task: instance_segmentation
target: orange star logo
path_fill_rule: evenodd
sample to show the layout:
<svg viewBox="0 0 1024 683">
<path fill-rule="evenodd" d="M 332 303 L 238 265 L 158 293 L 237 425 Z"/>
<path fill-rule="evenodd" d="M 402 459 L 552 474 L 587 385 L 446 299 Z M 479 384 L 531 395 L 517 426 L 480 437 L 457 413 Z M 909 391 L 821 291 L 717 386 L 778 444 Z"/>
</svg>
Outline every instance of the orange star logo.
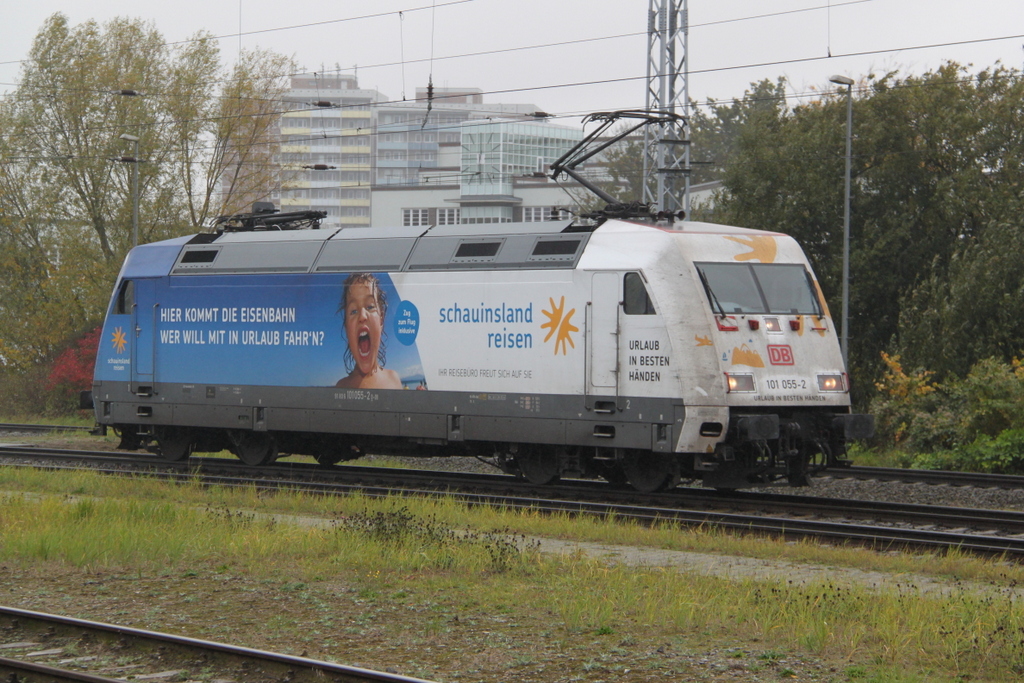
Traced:
<svg viewBox="0 0 1024 683">
<path fill-rule="evenodd" d="M 548 322 L 541 325 L 542 329 L 549 329 L 548 335 L 544 338 L 544 342 L 549 341 L 555 334 L 554 354 L 558 355 L 560 347 L 562 355 L 567 355 L 567 344 L 575 348 L 571 335 L 572 331 L 577 333 L 580 329 L 570 323 L 576 309 L 570 309 L 568 313 L 563 315 L 566 297 L 562 296 L 557 307 L 553 298 L 549 298 L 551 311 L 542 310 L 543 314 L 548 317 Z"/>
<path fill-rule="evenodd" d="M 112 335 L 111 343 L 118 354 L 122 354 L 127 344 L 127 338 L 121 327 L 116 327 Z"/>
<path fill-rule="evenodd" d="M 725 239 L 736 242 L 751 249 L 751 251 L 735 256 L 735 260 L 740 261 L 747 261 L 756 260 L 762 263 L 773 263 L 776 257 L 777 249 L 777 244 L 774 236 L 760 236 L 740 237 L 726 236 Z"/>
</svg>

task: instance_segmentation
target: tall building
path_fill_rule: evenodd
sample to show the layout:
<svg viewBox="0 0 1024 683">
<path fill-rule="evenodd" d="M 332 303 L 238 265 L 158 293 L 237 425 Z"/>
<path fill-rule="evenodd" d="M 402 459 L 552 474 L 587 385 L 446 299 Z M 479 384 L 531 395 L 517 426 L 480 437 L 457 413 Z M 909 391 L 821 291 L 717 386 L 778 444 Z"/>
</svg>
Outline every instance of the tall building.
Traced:
<svg viewBox="0 0 1024 683">
<path fill-rule="evenodd" d="M 373 105 L 385 98 L 376 90 L 359 89 L 355 76 L 314 74 L 293 77 L 291 91 L 284 97 L 289 109 L 281 117 L 279 162 L 282 172 L 281 188 L 273 199 L 283 212 L 308 209 L 328 212 L 323 227 L 367 227 L 370 223 L 370 188 L 373 169 Z"/>
<path fill-rule="evenodd" d="M 500 222 L 548 219 L 572 203 L 567 193 L 542 175 L 547 166 L 583 136 L 580 131 L 546 123 L 535 104 L 485 103 L 480 88 L 419 88 L 413 101 L 390 101 L 378 91 L 360 88 L 354 75 L 307 74 L 293 77 L 279 124 L 280 145 L 276 158 L 281 182 L 269 197 L 282 211 L 317 210 L 326 212 L 324 228 Z"/>
</svg>

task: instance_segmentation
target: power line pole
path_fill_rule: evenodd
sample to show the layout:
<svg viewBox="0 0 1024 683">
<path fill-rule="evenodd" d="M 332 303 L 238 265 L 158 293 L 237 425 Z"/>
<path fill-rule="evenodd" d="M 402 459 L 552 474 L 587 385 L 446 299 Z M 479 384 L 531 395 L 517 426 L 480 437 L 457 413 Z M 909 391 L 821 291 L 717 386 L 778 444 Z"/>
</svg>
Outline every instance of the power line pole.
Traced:
<svg viewBox="0 0 1024 683">
<path fill-rule="evenodd" d="M 644 201 L 663 211 L 685 210 L 687 217 L 690 211 L 690 154 L 687 64 L 688 20 L 687 0 L 649 0 L 646 109 L 664 114 L 680 114 L 685 121 L 645 127 L 644 190 Z M 647 181 L 653 173 L 657 180 L 653 185 Z"/>
</svg>

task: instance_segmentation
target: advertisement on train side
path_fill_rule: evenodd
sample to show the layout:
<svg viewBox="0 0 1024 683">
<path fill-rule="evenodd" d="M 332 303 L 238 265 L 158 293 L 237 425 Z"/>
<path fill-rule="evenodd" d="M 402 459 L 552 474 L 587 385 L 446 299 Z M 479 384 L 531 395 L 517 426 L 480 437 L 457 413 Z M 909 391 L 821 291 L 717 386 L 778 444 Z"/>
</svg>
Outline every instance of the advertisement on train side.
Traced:
<svg viewBox="0 0 1024 683">
<path fill-rule="evenodd" d="M 122 315 L 108 315 L 100 348 L 97 379 L 121 381 L 315 387 L 358 389 L 548 392 L 583 391 L 586 347 L 584 338 L 589 286 L 569 276 L 538 284 L 514 272 L 499 278 L 469 273 L 450 273 L 442 284 L 437 274 L 354 273 L 259 276 L 251 275 L 140 279 L 134 282 L 134 307 Z M 618 296 L 606 302 L 614 317 Z M 615 364 L 615 350 L 608 362 Z"/>
</svg>

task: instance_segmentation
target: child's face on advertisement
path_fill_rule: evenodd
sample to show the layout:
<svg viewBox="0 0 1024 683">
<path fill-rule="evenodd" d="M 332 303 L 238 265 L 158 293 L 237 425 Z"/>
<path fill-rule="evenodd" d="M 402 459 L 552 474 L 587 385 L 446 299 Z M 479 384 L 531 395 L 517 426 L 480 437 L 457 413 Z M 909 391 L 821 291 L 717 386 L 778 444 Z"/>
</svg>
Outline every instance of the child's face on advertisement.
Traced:
<svg viewBox="0 0 1024 683">
<path fill-rule="evenodd" d="M 356 283 L 349 287 L 345 310 L 345 321 L 346 333 L 350 350 L 360 372 L 367 375 L 374 370 L 380 345 L 383 326 L 376 289 L 368 284 Z"/>
</svg>

